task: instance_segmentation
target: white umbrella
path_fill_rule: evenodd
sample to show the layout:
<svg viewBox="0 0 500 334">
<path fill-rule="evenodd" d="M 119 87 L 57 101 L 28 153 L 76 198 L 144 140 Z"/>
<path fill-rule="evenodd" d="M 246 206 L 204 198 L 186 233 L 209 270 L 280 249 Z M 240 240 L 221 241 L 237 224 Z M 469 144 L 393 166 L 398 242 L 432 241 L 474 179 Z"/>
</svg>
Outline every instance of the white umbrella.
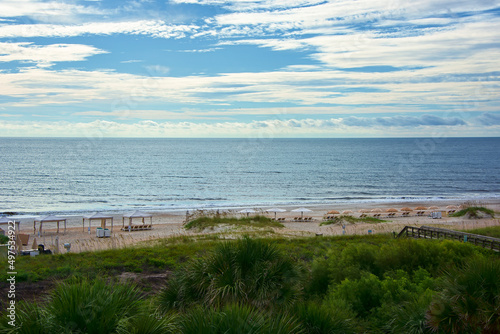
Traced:
<svg viewBox="0 0 500 334">
<path fill-rule="evenodd" d="M 246 213 L 248 218 L 249 214 L 250 213 L 255 213 L 256 211 L 252 209 L 244 209 L 238 212 L 241 213 Z"/>
<path fill-rule="evenodd" d="M 305 208 L 298 208 L 290 211 L 295 212 L 301 212 L 301 217 L 303 217 L 303 213 L 306 212 L 312 212 L 312 210 Z"/>
<path fill-rule="evenodd" d="M 276 213 L 279 212 L 286 212 L 286 210 L 285 209 L 277 208 L 270 208 L 272 209 L 267 209 L 266 212 L 274 212 L 275 214 L 275 219 L 276 217 Z"/>
</svg>

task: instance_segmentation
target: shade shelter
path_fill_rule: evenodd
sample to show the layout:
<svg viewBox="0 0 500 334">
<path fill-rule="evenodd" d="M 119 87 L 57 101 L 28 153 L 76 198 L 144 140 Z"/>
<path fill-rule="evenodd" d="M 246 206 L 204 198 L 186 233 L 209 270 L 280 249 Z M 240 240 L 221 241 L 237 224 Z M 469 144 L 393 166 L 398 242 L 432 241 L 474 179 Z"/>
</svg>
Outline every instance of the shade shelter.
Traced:
<svg viewBox="0 0 500 334">
<path fill-rule="evenodd" d="M 267 209 L 266 212 L 274 212 L 275 220 L 276 218 L 276 216 L 278 212 L 286 212 L 286 210 L 285 209 L 277 208 L 270 208 L 272 209 Z"/>
<path fill-rule="evenodd" d="M 312 210 L 305 208 L 298 208 L 290 211 L 295 212 L 301 212 L 301 218 L 303 218 L 304 211 L 305 212 L 312 212 Z"/>
<path fill-rule="evenodd" d="M 64 218 L 59 217 L 52 215 L 50 215 L 43 218 L 38 219 L 34 220 L 34 234 L 36 234 L 36 224 L 38 221 L 39 225 L 39 233 L 41 236 L 42 232 L 43 224 L 46 223 L 57 223 L 57 233 L 59 233 L 60 222 L 64 222 L 64 234 L 66 231 L 66 226 L 67 220 Z"/>
<path fill-rule="evenodd" d="M 8 227 L 11 225 L 15 226 L 14 227 L 15 233 L 18 233 L 20 229 L 20 221 L 14 219 L 10 219 L 6 217 L 0 217 L 0 225 L 6 225 L 6 229 L 2 228 L 7 234 L 8 232 Z"/>
<path fill-rule="evenodd" d="M 145 220 L 146 218 L 150 218 L 150 224 L 152 227 L 152 214 L 145 213 L 138 210 L 134 212 L 129 214 L 124 215 L 122 219 L 122 230 L 124 229 L 125 225 L 125 219 L 127 218 L 129 222 L 128 226 L 129 232 L 131 229 L 132 223 L 134 219 L 141 219 L 142 221 L 142 225 L 145 225 Z"/>
<path fill-rule="evenodd" d="M 89 216 L 83 217 L 82 222 L 83 227 L 83 231 L 85 231 L 85 220 L 87 219 L 89 223 L 88 229 L 89 233 L 91 229 L 91 224 L 93 220 L 97 220 L 101 222 L 101 228 L 106 228 L 106 222 L 109 220 L 111 224 L 111 233 L 113 230 L 113 218 L 114 217 L 97 212 Z"/>
<path fill-rule="evenodd" d="M 242 213 L 246 213 L 247 217 L 248 217 L 250 213 L 255 213 L 256 211 L 252 209 L 244 209 L 237 212 Z"/>
</svg>

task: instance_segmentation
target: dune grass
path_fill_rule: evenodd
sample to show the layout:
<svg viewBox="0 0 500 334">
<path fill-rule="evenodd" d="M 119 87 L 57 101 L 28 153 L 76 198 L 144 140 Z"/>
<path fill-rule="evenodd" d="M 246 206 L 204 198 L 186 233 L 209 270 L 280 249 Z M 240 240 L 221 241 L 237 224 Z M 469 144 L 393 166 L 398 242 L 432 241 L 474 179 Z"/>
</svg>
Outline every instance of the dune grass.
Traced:
<svg viewBox="0 0 500 334">
<path fill-rule="evenodd" d="M 190 230 L 195 229 L 197 230 L 212 229 L 216 227 L 223 226 L 247 227 L 260 228 L 275 227 L 280 228 L 284 226 L 280 223 L 264 216 L 257 215 L 257 216 L 239 218 L 231 217 L 201 217 L 193 220 L 189 222 L 185 225 L 185 229 Z"/>
<path fill-rule="evenodd" d="M 470 218 L 480 218 L 484 216 L 484 215 L 491 216 L 493 219 L 495 214 L 493 210 L 483 207 L 470 206 L 454 213 L 449 216 L 454 217 L 461 217 L 466 216 Z"/>
<path fill-rule="evenodd" d="M 500 226 L 492 226 L 488 227 L 481 228 L 466 230 L 461 230 L 464 232 L 481 235 L 497 238 L 500 238 Z"/>
<path fill-rule="evenodd" d="M 385 220 L 377 219 L 379 218 L 369 217 L 357 218 L 352 216 L 346 215 L 342 215 L 321 223 L 320 226 L 324 225 L 341 224 L 347 223 L 351 224 L 360 223 L 379 223 L 386 222 Z"/>
</svg>

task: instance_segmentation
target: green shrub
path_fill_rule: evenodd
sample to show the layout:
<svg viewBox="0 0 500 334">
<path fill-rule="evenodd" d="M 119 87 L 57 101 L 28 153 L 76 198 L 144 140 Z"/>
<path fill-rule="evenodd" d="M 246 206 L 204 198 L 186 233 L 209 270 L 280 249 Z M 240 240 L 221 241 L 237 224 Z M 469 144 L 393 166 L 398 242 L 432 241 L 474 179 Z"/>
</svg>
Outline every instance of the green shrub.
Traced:
<svg viewBox="0 0 500 334">
<path fill-rule="evenodd" d="M 230 303 L 248 303 L 259 307 L 280 306 L 287 306 L 293 304 L 300 294 L 300 285 L 302 276 L 299 266 L 289 257 L 282 255 L 275 246 L 261 240 L 254 240 L 246 237 L 235 242 L 226 242 L 219 244 L 211 254 L 205 257 L 191 261 L 186 267 L 176 271 L 159 297 L 161 307 L 165 310 L 173 308 L 186 308 L 196 303 L 201 302 L 208 306 L 220 306 Z"/>
<path fill-rule="evenodd" d="M 488 217 L 494 218 L 494 211 L 490 209 L 488 209 L 484 207 L 471 206 L 463 209 L 454 213 L 449 216 L 454 217 L 458 217 L 467 216 L 470 218 L 481 218 L 484 216 L 490 216 Z"/>
<path fill-rule="evenodd" d="M 331 308 L 315 303 L 308 303 L 306 304 L 300 304 L 295 307 L 294 314 L 302 324 L 305 329 L 305 333 L 310 334 L 333 334 L 340 333 L 345 334 L 352 333 L 356 333 L 352 320 L 355 317 L 351 314 L 346 317 L 348 313 L 344 311 L 338 312 L 336 308 Z"/>
<path fill-rule="evenodd" d="M 300 334 L 304 333 L 299 322 L 294 318 L 282 313 L 274 314 L 266 314 L 248 305 L 234 304 L 229 304 L 219 310 L 200 307 L 193 308 L 185 314 L 181 322 L 181 333 L 186 334 L 196 333 L 197 334 L 217 334 L 221 333 L 228 334 L 284 334 L 293 333 Z"/>
<path fill-rule="evenodd" d="M 94 333 L 99 334 L 112 333 L 117 329 L 119 322 L 123 319 L 131 316 L 137 312 L 139 297 L 138 290 L 132 286 L 113 284 L 108 284 L 100 279 L 93 282 L 83 280 L 79 282 L 65 283 L 59 284 L 52 292 L 46 310 L 53 318 L 53 325 L 58 329 L 54 332 L 82 332 L 90 334 Z"/>
<path fill-rule="evenodd" d="M 500 333 L 500 259 L 470 258 L 463 268 L 453 268 L 446 273 L 441 286 L 443 291 L 434 298 L 429 311 L 429 322 L 434 330 L 450 333 Z"/>
</svg>

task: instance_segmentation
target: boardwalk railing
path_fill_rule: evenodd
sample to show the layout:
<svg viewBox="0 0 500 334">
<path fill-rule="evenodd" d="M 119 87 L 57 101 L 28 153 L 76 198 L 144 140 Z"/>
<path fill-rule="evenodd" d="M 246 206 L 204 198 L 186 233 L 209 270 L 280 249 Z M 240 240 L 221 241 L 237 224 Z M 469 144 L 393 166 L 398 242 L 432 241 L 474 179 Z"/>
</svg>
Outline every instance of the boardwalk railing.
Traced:
<svg viewBox="0 0 500 334">
<path fill-rule="evenodd" d="M 426 226 L 417 227 L 409 226 L 405 226 L 401 232 L 399 233 L 397 237 L 405 237 L 437 239 L 448 239 L 466 242 L 485 248 L 491 249 L 496 251 L 500 251 L 500 239 L 496 238 L 463 232 L 456 231 L 445 229 Z"/>
</svg>

